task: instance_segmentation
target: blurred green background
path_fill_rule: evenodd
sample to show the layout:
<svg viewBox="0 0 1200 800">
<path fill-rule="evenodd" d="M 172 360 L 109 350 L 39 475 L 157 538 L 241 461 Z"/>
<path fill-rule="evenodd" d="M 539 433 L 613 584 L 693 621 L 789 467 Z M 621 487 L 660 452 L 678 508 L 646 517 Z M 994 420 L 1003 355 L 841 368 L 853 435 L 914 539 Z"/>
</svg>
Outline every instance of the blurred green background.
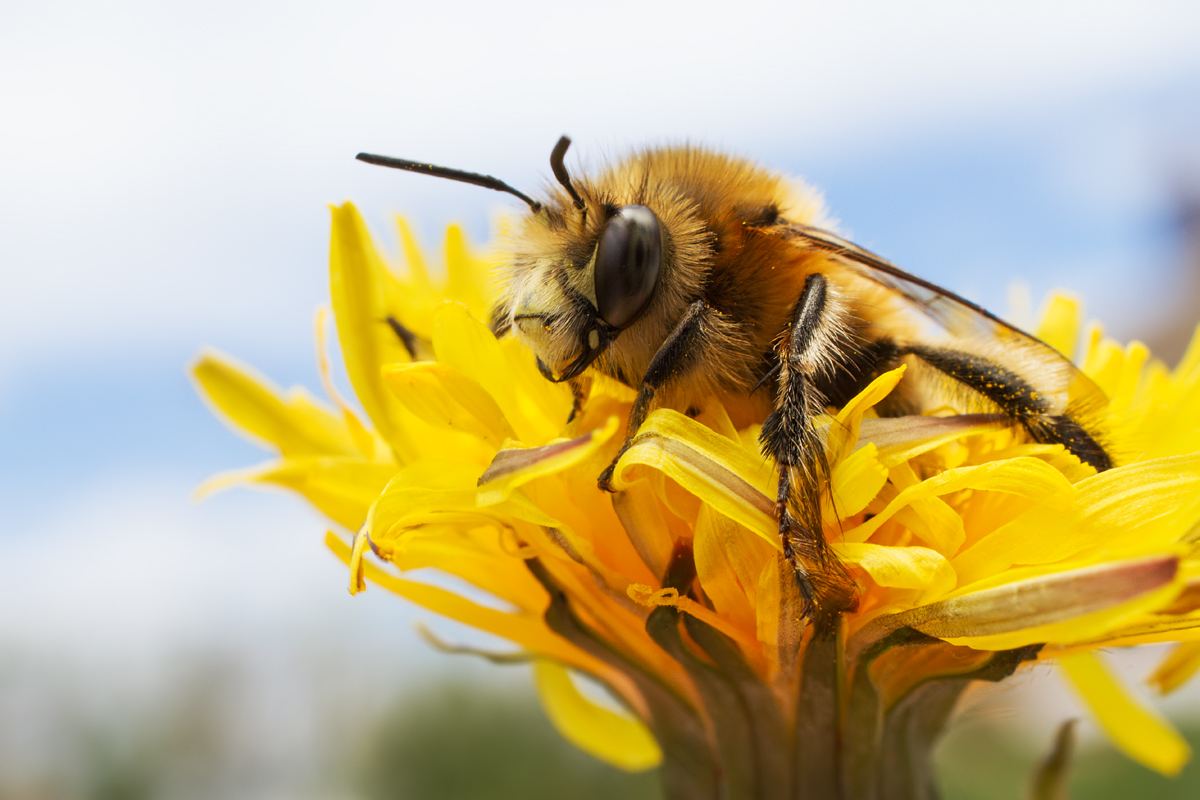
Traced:
<svg viewBox="0 0 1200 800">
<path fill-rule="evenodd" d="M 606 766 L 568 745 L 551 726 L 530 691 L 513 686 L 504 691 L 465 681 L 434 683 L 416 693 L 382 705 L 367 724 L 342 728 L 319 763 L 305 766 L 287 794 L 272 789 L 272 775 L 255 769 L 252 759 L 228 746 L 236 711 L 227 703 L 228 677 L 212 667 L 197 674 L 169 704 L 117 726 L 80 725 L 60 756 L 71 769 L 0 789 L 3 800 L 82 798 L 93 800 L 154 800 L 161 798 L 319 797 L 370 800 L 593 800 L 653 800 L 661 797 L 655 772 L 629 774 Z M 960 720 L 938 749 L 937 760 L 945 800 L 1014 800 L 1023 797 L 1030 775 L 1053 731 L 1020 736 L 1009 723 L 979 718 Z M 1095 737 L 1086 738 L 1073 763 L 1072 797 L 1078 800 L 1102 800 L 1149 797 L 1172 800 L 1200 798 L 1200 764 L 1193 762 L 1176 779 L 1168 779 L 1138 766 Z M 1200 723 L 1182 728 L 1193 748 L 1200 747 Z"/>
</svg>

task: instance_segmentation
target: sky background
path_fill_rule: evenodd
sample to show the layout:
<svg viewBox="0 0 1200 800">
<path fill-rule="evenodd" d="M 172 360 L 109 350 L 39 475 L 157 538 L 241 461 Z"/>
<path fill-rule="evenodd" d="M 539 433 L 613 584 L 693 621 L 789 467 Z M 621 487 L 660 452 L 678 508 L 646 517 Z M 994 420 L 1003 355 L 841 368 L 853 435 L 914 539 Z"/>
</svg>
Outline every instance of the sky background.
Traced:
<svg viewBox="0 0 1200 800">
<path fill-rule="evenodd" d="M 369 167 L 352 159 L 361 149 L 489 173 L 529 192 L 549 178 L 548 154 L 559 134 L 571 134 L 573 170 L 639 145 L 687 140 L 729 150 L 815 182 L 849 235 L 909 270 L 1003 311 L 1011 282 L 1025 281 L 1036 300 L 1056 286 L 1074 290 L 1117 337 L 1152 336 L 1163 319 L 1196 299 L 1172 291 L 1183 257 L 1177 219 L 1180 199 L 1200 184 L 1200 10 L 1195 3 L 810 4 L 492 3 L 240 2 L 8 2 L 0 15 L 0 489 L 0 752 L 40 753 L 54 739 L 64 686 L 89 708 L 153 701 L 199 654 L 232 653 L 274 690 L 256 694 L 247 713 L 291 732 L 277 755 L 285 763 L 321 737 L 304 665 L 323 664 L 342 676 L 332 695 L 354 697 L 366 682 L 393 693 L 433 670 L 472 669 L 428 652 L 410 629 L 418 615 L 378 590 L 350 599 L 345 571 L 322 547 L 323 523 L 289 496 L 235 491 L 194 504 L 189 492 L 215 471 L 256 463 L 265 456 L 221 427 L 193 394 L 185 367 L 204 345 L 233 353 L 282 384 L 317 385 L 312 342 L 313 311 L 327 299 L 328 204 L 354 200 L 390 250 L 392 213 L 407 214 L 428 247 L 438 247 L 446 222 L 462 221 L 475 242 L 485 241 L 495 209 L 520 203 L 477 188 Z M 17 734 L 7 721 L 40 718 Z"/>
</svg>

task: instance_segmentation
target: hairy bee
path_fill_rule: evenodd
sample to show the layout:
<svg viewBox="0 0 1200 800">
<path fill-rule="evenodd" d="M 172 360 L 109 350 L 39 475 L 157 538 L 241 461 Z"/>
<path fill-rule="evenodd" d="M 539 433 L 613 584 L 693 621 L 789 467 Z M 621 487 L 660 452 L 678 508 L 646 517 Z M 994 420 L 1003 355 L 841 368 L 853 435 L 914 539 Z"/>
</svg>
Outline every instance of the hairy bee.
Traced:
<svg viewBox="0 0 1200 800">
<path fill-rule="evenodd" d="M 1035 442 L 1059 444 L 1098 471 L 1112 467 L 1112 459 L 1085 417 L 1106 401 L 1099 389 L 1054 349 L 955 294 L 912 275 L 828 230 L 814 192 L 745 160 L 690 146 L 641 150 L 594 174 L 573 180 L 563 162 L 570 140 L 563 136 L 551 154 L 555 179 L 540 203 L 493 177 L 361 153 L 360 160 L 462 181 L 513 194 L 530 205 L 509 240 L 504 295 L 492 318 L 496 335 L 515 334 L 532 349 L 547 380 L 578 382 L 588 369 L 600 371 L 638 390 L 622 452 L 656 404 L 686 408 L 715 393 L 749 393 L 761 386 L 773 393 L 774 407 L 762 426 L 761 447 L 780 467 L 776 511 L 784 551 L 794 565 L 808 613 L 838 611 L 850 603 L 849 580 L 823 538 L 820 502 L 828 471 L 815 415 L 844 405 L 884 370 L 909 361 L 916 375 L 878 409 L 883 414 L 919 413 L 944 406 L 1003 415 Z M 611 490 L 612 465 L 599 478 L 600 487 Z"/>
</svg>

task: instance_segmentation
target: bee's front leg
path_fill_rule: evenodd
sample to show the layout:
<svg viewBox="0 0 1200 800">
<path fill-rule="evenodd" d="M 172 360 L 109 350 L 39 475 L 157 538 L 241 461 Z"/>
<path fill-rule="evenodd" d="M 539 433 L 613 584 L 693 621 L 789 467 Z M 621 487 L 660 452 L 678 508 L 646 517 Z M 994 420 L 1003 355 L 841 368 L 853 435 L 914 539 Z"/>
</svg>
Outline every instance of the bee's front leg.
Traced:
<svg viewBox="0 0 1200 800">
<path fill-rule="evenodd" d="M 599 477 L 598 484 L 603 491 L 615 492 L 612 481 L 616 465 L 620 458 L 630 448 L 634 436 L 652 409 L 656 393 L 669 381 L 683 377 L 701 363 L 710 343 L 713 319 L 717 312 L 702 300 L 697 300 L 688 307 L 682 318 L 653 357 L 644 377 L 630 414 L 625 439 L 615 458 Z"/>
<path fill-rule="evenodd" d="M 783 552 L 793 565 L 805 604 L 804 614 L 811 618 L 816 612 L 837 613 L 850 604 L 849 578 L 824 539 L 820 500 L 829 472 L 823 443 L 811 420 L 825 408 L 826 400 L 817 386 L 827 382 L 831 372 L 844 364 L 846 352 L 851 348 L 847 309 L 838 301 L 823 274 L 810 273 L 793 311 L 792 322 L 775 345 L 779 368 L 775 409 L 764 423 L 760 437 L 764 451 L 774 459 L 780 472 L 776 507 Z"/>
</svg>

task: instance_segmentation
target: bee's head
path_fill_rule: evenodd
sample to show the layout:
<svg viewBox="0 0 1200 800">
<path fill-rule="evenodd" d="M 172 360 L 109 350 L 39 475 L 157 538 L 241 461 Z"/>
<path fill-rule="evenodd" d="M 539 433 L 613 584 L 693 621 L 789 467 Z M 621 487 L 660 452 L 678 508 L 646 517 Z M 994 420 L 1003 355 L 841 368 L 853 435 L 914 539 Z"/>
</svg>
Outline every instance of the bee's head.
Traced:
<svg viewBox="0 0 1200 800">
<path fill-rule="evenodd" d="M 644 180 L 637 186 L 596 185 L 585 182 L 576 187 L 565 168 L 564 157 L 571 141 L 564 135 L 551 153 L 551 167 L 561 188 L 552 186 L 547 204 L 540 203 L 493 177 L 398 159 L 360 154 L 362 161 L 458 180 L 513 194 L 527 203 L 531 212 L 515 224 L 508 248 L 504 297 L 492 323 L 499 329 L 510 329 L 537 355 L 539 368 L 548 379 L 557 382 L 576 377 L 606 353 L 623 332 L 636 327 L 635 339 L 663 337 L 662 326 L 648 319 L 657 310 L 669 313 L 678 304 L 675 291 L 663 291 L 661 277 L 672 272 L 670 264 L 681 243 L 686 254 L 697 234 L 681 221 L 679 205 L 648 191 Z M 642 366 L 627 353 L 618 359 L 610 352 L 607 362 L 626 362 L 634 371 Z M 606 370 L 619 376 L 624 370 L 619 364 Z"/>
<path fill-rule="evenodd" d="M 664 151 L 644 150 L 576 183 L 569 176 L 562 160 L 570 140 L 563 136 L 551 155 L 551 165 L 559 186 L 548 187 L 546 206 L 518 221 L 508 239 L 505 297 L 497 319 L 536 353 L 542 373 L 553 382 L 575 377 L 594 364 L 598 370 L 634 386 L 686 307 L 699 293 L 709 266 L 712 240 L 693 203 L 680 192 L 677 180 L 664 179 Z"/>
<path fill-rule="evenodd" d="M 622 331 L 635 324 L 652 303 L 664 256 L 663 232 L 654 211 L 645 205 L 628 204 L 597 215 L 596 225 L 568 223 L 556 231 L 553 216 L 546 220 L 530 219 L 512 257 L 508 319 L 515 333 L 538 355 L 541 372 L 552 381 L 568 380 L 582 373 L 613 344 Z"/>
</svg>

